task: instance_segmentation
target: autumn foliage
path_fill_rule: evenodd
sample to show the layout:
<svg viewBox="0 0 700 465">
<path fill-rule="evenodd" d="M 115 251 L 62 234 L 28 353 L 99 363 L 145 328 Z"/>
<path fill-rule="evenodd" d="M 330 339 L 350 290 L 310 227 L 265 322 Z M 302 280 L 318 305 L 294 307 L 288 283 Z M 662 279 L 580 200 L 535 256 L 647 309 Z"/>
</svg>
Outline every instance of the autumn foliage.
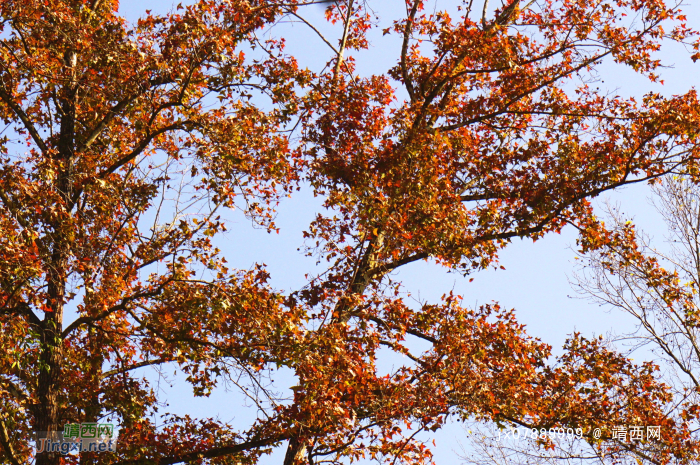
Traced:
<svg viewBox="0 0 700 465">
<path fill-rule="evenodd" d="M 602 95 L 587 83 L 605 59 L 655 80 L 659 64 L 654 53 L 664 41 L 696 42 L 679 9 L 660 0 L 512 1 L 490 6 L 467 0 L 429 8 L 419 0 L 409 0 L 396 18 L 374 19 L 369 1 L 342 0 L 325 5 L 329 26 L 305 24 L 318 34 L 329 60 L 322 70 L 306 70 L 285 52 L 283 18 L 303 21 L 309 5 L 252 0 L 201 0 L 162 16 L 147 12 L 134 26 L 118 16 L 116 0 L 6 0 L 0 3 L 0 115 L 6 124 L 0 159 L 0 458 L 10 464 L 76 462 L 172 464 L 193 461 L 252 463 L 275 447 L 286 446 L 285 465 L 370 458 L 385 462 L 426 463 L 431 452 L 416 432 L 438 430 L 450 417 L 540 427 L 603 427 L 604 437 L 586 436 L 591 445 L 656 463 L 691 462 L 699 452 L 683 420 L 666 414 L 674 396 L 656 377 L 653 364 L 635 365 L 598 341 L 572 335 L 562 356 L 553 358 L 547 345 L 527 336 L 511 312 L 492 305 L 470 309 L 455 294 L 416 308 L 403 300 L 400 285 L 387 276 L 400 267 L 426 259 L 467 275 L 496 263 L 498 251 L 516 237 L 538 238 L 572 223 L 592 242 L 598 233 L 589 199 L 609 189 L 697 167 L 699 114 L 695 92 L 671 98 L 650 94 L 639 100 Z M 306 250 L 329 265 L 301 289 L 287 294 L 275 290 L 266 269 L 232 270 L 213 242 L 226 229 L 225 210 L 240 209 L 254 222 L 273 230 L 276 201 L 303 185 L 324 199 L 324 208 L 305 232 Z M 258 420 L 249 425 L 228 425 L 212 420 L 172 417 L 157 429 L 152 420 L 158 396 L 142 377 L 140 367 L 179 366 L 198 396 L 231 379 L 259 408 Z M 66 423 L 98 421 L 108 415 L 119 419 L 119 447 L 116 453 L 32 456 L 31 432 L 60 431 Z M 664 440 L 631 451 L 610 441 L 610 427 L 634 421 L 664 426 Z M 398 44 L 385 75 L 362 75 L 356 62 L 378 30 Z M 288 370 L 297 382 L 285 399 L 258 384 L 263 373 Z M 377 369 L 378 353 L 386 350 L 406 356 L 404 365 L 385 375 Z"/>
</svg>

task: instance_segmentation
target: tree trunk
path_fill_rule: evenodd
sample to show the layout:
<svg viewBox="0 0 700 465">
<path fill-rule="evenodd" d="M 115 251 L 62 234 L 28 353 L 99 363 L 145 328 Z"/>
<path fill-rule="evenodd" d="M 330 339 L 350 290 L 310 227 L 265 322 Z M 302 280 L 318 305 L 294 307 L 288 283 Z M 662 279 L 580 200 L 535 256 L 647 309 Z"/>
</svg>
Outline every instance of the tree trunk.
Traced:
<svg viewBox="0 0 700 465">
<path fill-rule="evenodd" d="M 290 439 L 284 461 L 283 465 L 299 465 L 305 463 L 305 456 L 307 448 L 305 443 L 306 442 L 295 437 L 295 438 Z"/>
<path fill-rule="evenodd" d="M 61 430 L 59 406 L 59 395 L 61 387 L 61 366 L 63 355 L 63 346 L 61 334 L 63 325 L 63 318 L 65 287 L 65 259 L 61 250 L 55 250 L 51 262 L 57 266 L 48 272 L 48 299 L 41 338 L 41 350 L 39 358 L 39 371 L 37 387 L 37 395 L 38 401 L 36 423 L 36 432 L 52 432 Z M 36 465 L 58 465 L 60 454 L 53 452 L 45 452 L 37 455 Z"/>
<path fill-rule="evenodd" d="M 41 350 L 39 358 L 39 373 L 37 385 L 37 393 L 38 403 L 35 428 L 37 432 L 49 432 L 62 431 L 63 427 L 60 409 L 60 396 L 62 389 L 62 378 L 63 340 L 62 335 L 68 261 L 73 224 L 65 221 L 65 217 L 70 215 L 72 210 L 73 166 L 75 147 L 75 102 L 77 90 L 76 79 L 76 68 L 77 54 L 69 49 L 64 56 L 66 67 L 67 84 L 59 101 L 61 109 L 60 129 L 56 146 L 58 150 L 53 159 L 58 172 L 55 184 L 55 190 L 61 203 L 55 206 L 57 210 L 64 210 L 55 215 L 56 220 L 49 222 L 51 232 L 44 237 L 50 238 L 52 252 L 46 264 L 47 298 L 41 338 Z M 60 465 L 60 453 L 46 451 L 37 455 L 36 465 Z M 44 156 L 51 156 L 48 152 Z"/>
</svg>

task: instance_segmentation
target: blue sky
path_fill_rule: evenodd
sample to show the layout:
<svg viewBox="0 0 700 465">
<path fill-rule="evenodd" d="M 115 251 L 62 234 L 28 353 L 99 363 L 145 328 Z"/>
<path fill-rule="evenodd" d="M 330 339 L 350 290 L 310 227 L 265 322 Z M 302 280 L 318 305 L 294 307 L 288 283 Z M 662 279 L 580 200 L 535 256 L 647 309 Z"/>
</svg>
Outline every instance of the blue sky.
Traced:
<svg viewBox="0 0 700 465">
<path fill-rule="evenodd" d="M 560 235 L 549 235 L 535 243 L 529 240 L 516 240 L 501 253 L 501 263 L 506 270 L 480 272 L 474 275 L 473 283 L 457 274 L 450 274 L 438 266 L 422 262 L 404 267 L 393 277 L 403 282 L 407 290 L 422 300 L 436 301 L 442 295 L 451 290 L 463 296 L 465 305 L 474 305 L 498 301 L 504 308 L 515 308 L 519 321 L 527 325 L 528 333 L 553 346 L 556 353 L 568 335 L 575 331 L 590 336 L 612 332 L 622 333 L 631 329 L 632 321 L 624 315 L 575 298 L 568 280 L 575 267 L 575 231 L 569 227 Z M 308 192 L 302 191 L 281 204 L 276 222 L 281 230 L 279 234 L 269 234 L 262 230 L 252 228 L 244 218 L 233 215 L 230 231 L 220 245 L 232 267 L 249 268 L 255 263 L 265 263 L 272 276 L 272 285 L 279 289 L 293 289 L 305 284 L 304 274 L 313 270 L 314 259 L 304 257 L 296 248 L 302 246 L 302 232 L 313 218 L 321 202 Z M 694 65 L 682 47 L 673 45 L 663 49 L 660 56 L 665 64 L 675 66 L 662 71 L 665 85 L 654 84 L 622 67 L 608 64 L 601 67 L 602 88 L 624 95 L 640 96 L 651 91 L 669 95 L 684 93 L 692 86 L 700 64 Z M 170 406 L 166 411 L 202 417 L 217 416 L 234 424 L 251 418 L 253 411 L 240 408 L 241 397 L 218 390 L 209 398 L 194 400 L 182 376 L 169 377 L 175 381 L 172 389 L 164 379 L 160 382 Z M 665 233 L 647 199 L 651 194 L 647 185 L 638 185 L 608 194 L 603 197 L 620 204 L 622 211 L 629 213 L 642 228 L 659 239 Z M 301 59 L 302 65 L 320 67 L 329 55 L 322 42 L 301 25 L 285 25 L 293 34 L 294 40 L 289 41 L 288 51 Z M 374 46 L 358 60 L 362 73 L 382 72 L 392 65 L 385 57 L 398 56 L 398 49 L 390 50 L 392 42 L 381 42 L 382 47 Z M 458 440 L 464 435 L 460 427 L 450 426 L 437 435 L 436 462 L 453 463 L 456 458 L 454 450 L 459 450 Z M 174 3 L 168 0 L 147 1 L 122 0 L 120 10 L 131 22 L 147 8 L 160 12 L 168 11 Z M 685 6 L 690 25 L 700 29 L 700 7 L 699 3 Z M 383 0 L 380 10 L 403 9 L 402 0 Z M 281 464 L 284 451 L 278 452 L 262 460 L 262 464 Z M 322 13 L 322 8 L 310 7 L 309 14 L 318 19 Z M 144 375 L 154 381 L 158 378 L 152 372 L 144 371 Z"/>
</svg>

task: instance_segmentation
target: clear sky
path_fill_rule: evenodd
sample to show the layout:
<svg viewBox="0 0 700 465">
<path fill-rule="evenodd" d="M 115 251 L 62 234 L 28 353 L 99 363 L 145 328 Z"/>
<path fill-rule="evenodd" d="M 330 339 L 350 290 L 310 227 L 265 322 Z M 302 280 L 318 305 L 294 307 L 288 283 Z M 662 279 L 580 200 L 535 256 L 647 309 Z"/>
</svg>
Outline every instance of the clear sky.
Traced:
<svg viewBox="0 0 700 465">
<path fill-rule="evenodd" d="M 568 281 L 575 267 L 575 231 L 566 228 L 561 235 L 549 235 L 535 243 L 529 240 L 516 240 L 500 254 L 504 270 L 475 273 L 472 284 L 459 275 L 446 273 L 444 269 L 421 261 L 402 268 L 396 276 L 417 299 L 433 301 L 451 290 L 463 296 L 465 305 L 499 301 L 504 308 L 515 308 L 519 321 L 527 325 L 528 333 L 553 346 L 555 354 L 569 334 L 578 330 L 585 336 L 629 331 L 632 322 L 624 315 L 604 309 L 583 300 L 570 298 L 574 293 Z M 272 285 L 279 289 L 296 289 L 305 283 L 304 274 L 313 270 L 314 259 L 306 258 L 296 249 L 302 245 L 302 232 L 313 218 L 321 203 L 308 192 L 303 191 L 281 203 L 277 223 L 281 230 L 279 235 L 253 229 L 245 219 L 234 215 L 226 239 L 219 244 L 232 267 L 249 268 L 256 262 L 266 264 L 272 277 Z M 693 86 L 700 64 L 694 65 L 682 47 L 671 46 L 662 50 L 661 57 L 665 64 L 676 66 L 661 72 L 666 85 L 654 84 L 618 66 L 606 65 L 601 68 L 602 87 L 624 96 L 633 95 L 639 96 L 651 91 L 669 95 L 682 93 Z M 247 422 L 253 412 L 240 407 L 241 398 L 219 389 L 208 399 L 194 399 L 182 376 L 171 376 L 174 387 L 162 379 L 160 383 L 171 406 L 166 410 L 180 414 L 188 413 L 196 417 L 218 416 L 222 421 Z M 620 204 L 622 210 L 635 216 L 636 222 L 655 237 L 663 237 L 663 229 L 647 200 L 650 193 L 648 186 L 638 185 L 604 196 Z M 287 25 L 294 34 L 294 40 L 289 41 L 289 52 L 302 58 L 302 64 L 312 67 L 321 65 L 329 55 L 322 42 L 318 40 L 302 25 Z M 464 436 L 460 427 L 450 426 L 437 435 L 436 462 L 445 464 L 456 462 L 455 450 L 459 450 L 458 440 Z M 392 65 L 385 57 L 398 55 L 397 50 L 387 51 L 384 47 L 392 47 L 391 42 L 381 42 L 382 47 L 374 46 L 359 62 L 362 73 L 382 72 Z M 132 22 L 146 9 L 162 12 L 169 10 L 174 2 L 168 0 L 122 0 L 120 11 Z M 691 27 L 700 28 L 700 2 L 685 7 Z M 402 0 L 382 0 L 378 12 L 404 9 Z M 262 464 L 282 464 L 283 452 L 278 450 L 274 455 L 263 459 Z M 314 5 L 308 12 L 319 19 L 323 9 Z M 145 369 L 144 375 L 155 381 L 158 377 Z M 442 0 L 439 4 L 450 4 L 450 0 Z"/>
</svg>

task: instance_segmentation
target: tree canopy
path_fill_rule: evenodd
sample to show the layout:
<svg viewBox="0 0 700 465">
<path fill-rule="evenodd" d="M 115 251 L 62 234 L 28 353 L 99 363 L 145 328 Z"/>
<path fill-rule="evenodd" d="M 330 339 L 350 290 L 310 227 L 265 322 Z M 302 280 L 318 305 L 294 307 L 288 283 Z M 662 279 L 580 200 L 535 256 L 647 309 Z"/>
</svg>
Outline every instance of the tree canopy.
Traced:
<svg viewBox="0 0 700 465">
<path fill-rule="evenodd" d="M 695 92 L 668 98 L 651 93 L 640 99 L 601 95 L 590 83 L 606 59 L 655 80 L 660 63 L 654 54 L 665 41 L 681 41 L 697 51 L 696 36 L 677 7 L 660 0 L 562 1 L 455 2 L 430 8 L 420 0 L 408 0 L 396 18 L 383 18 L 383 34 L 401 46 L 385 50 L 391 61 L 385 74 L 362 75 L 356 61 L 379 26 L 368 1 L 344 0 L 323 4 L 336 38 L 304 18 L 310 2 L 254 0 L 199 0 L 165 15 L 148 12 L 133 26 L 119 16 L 117 0 L 6 0 L 0 3 L 0 115 L 5 122 L 0 160 L 0 456 L 5 463 L 45 465 L 74 462 L 174 464 L 184 462 L 253 463 L 276 446 L 288 447 L 284 465 L 374 459 L 384 462 L 426 463 L 432 455 L 417 432 L 439 429 L 449 417 L 544 427 L 604 428 L 603 437 L 585 436 L 594 447 L 632 448 L 637 457 L 655 463 L 692 461 L 698 450 L 684 420 L 667 413 L 674 396 L 649 364 L 636 365 L 600 342 L 572 335 L 561 357 L 552 358 L 549 346 L 526 335 L 512 312 L 493 305 L 467 309 L 456 294 L 418 307 L 406 303 L 390 272 L 414 262 L 429 259 L 466 275 L 494 264 L 499 250 L 515 237 L 538 238 L 573 223 L 593 243 L 601 234 L 589 200 L 604 191 L 678 172 L 695 174 L 698 151 L 698 104 Z M 253 221 L 273 231 L 278 199 L 304 184 L 325 201 L 305 235 L 306 250 L 328 266 L 293 293 L 275 290 L 263 265 L 249 270 L 231 269 L 213 241 L 227 228 L 225 210 L 240 209 Z M 173 417 L 159 429 L 150 420 L 159 396 L 139 374 L 139 368 L 173 364 L 186 373 L 196 395 L 206 395 L 217 385 L 231 380 L 258 408 L 258 419 L 250 425 L 227 425 L 214 420 Z M 30 432 L 62 431 L 65 423 L 94 422 L 108 416 L 117 417 L 121 433 L 116 453 L 32 454 Z M 319 35 L 328 59 L 323 70 L 304 69 L 285 50 L 284 18 L 299 21 Z M 636 446 L 611 443 L 610 427 L 630 420 L 664 426 L 663 442 Z M 281 397 L 261 382 L 262 373 L 291 370 L 297 383 Z M 385 375 L 376 368 L 379 349 L 405 355 L 406 364 Z M 416 338 L 428 348 L 416 352 Z"/>
</svg>

